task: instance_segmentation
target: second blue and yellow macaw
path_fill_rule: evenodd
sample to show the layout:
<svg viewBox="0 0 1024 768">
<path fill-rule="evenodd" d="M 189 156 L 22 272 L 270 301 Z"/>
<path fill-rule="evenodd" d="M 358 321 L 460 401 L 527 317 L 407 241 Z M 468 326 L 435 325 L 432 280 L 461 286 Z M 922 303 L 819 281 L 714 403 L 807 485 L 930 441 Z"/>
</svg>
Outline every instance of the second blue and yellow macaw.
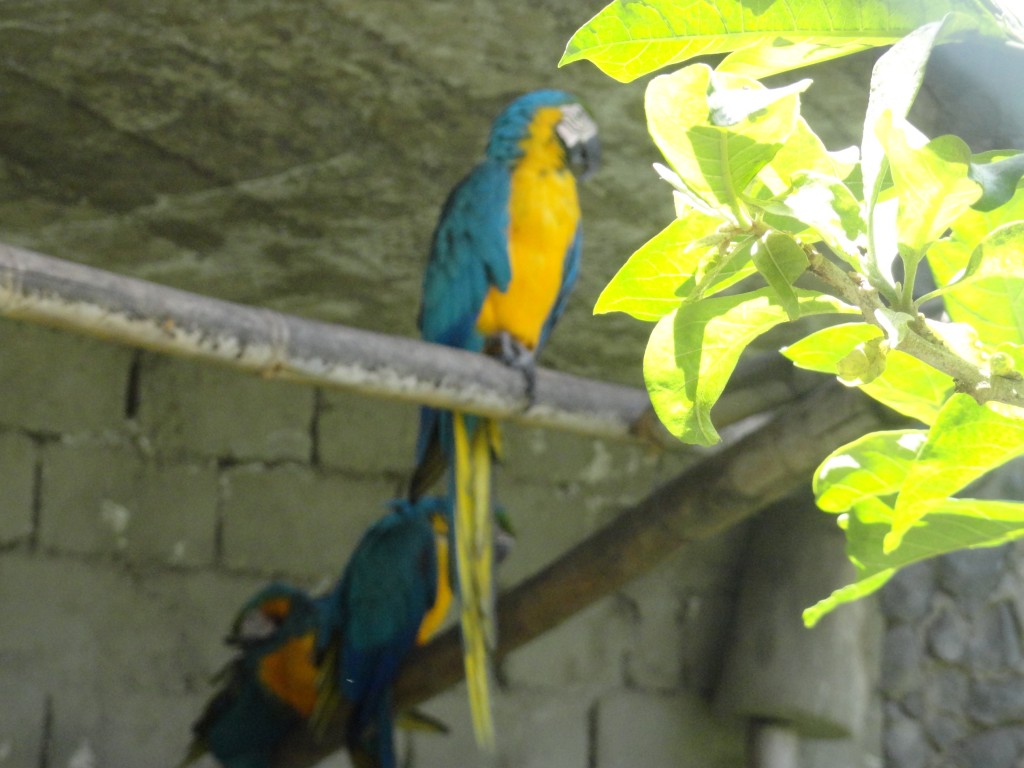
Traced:
<svg viewBox="0 0 1024 768">
<path fill-rule="evenodd" d="M 392 686 L 410 649 L 432 637 L 448 612 L 452 594 L 449 580 L 447 523 L 449 502 L 446 498 L 423 497 L 414 503 L 401 500 L 392 503 L 392 511 L 372 525 L 362 537 L 333 592 L 323 598 L 330 631 L 323 636 L 318 656 L 324 659 L 318 706 L 313 719 L 314 732 L 340 706 L 345 713 L 346 742 L 356 768 L 394 768 Z"/>
<path fill-rule="evenodd" d="M 410 649 L 429 640 L 444 620 L 453 596 L 449 579 L 448 537 L 449 499 L 425 497 L 413 503 L 401 499 L 364 534 L 335 586 L 327 594 L 312 599 L 306 592 L 282 582 L 272 582 L 247 601 L 234 620 L 226 642 L 240 651 L 215 680 L 222 685 L 193 727 L 193 739 L 182 767 L 210 751 L 225 768 L 270 768 L 279 745 L 291 731 L 308 723 L 315 736 L 321 735 L 339 709 L 346 742 L 356 768 L 395 768 L 391 688 Z M 437 731 L 445 727 L 417 712 L 402 713 L 407 726 Z"/>
<path fill-rule="evenodd" d="M 269 768 L 276 749 L 287 734 L 311 716 L 317 696 L 316 641 L 323 631 L 325 614 L 322 603 L 309 597 L 305 592 L 282 582 L 275 582 L 263 588 L 244 605 L 234 621 L 225 642 L 238 649 L 238 654 L 215 679 L 222 684 L 193 727 L 193 741 L 181 766 L 187 766 L 208 751 L 226 768 Z"/>
<path fill-rule="evenodd" d="M 532 395 L 533 363 L 564 309 L 578 273 L 581 249 L 581 219 L 575 179 L 595 169 L 600 154 L 595 121 L 571 95 L 557 90 L 539 90 L 518 97 L 494 120 L 484 158 L 448 196 L 435 231 L 424 281 L 419 325 L 424 340 L 493 355 L 525 371 Z M 467 683 L 475 733 L 482 747 L 493 750 L 494 736 L 489 690 L 490 656 L 497 644 L 494 610 L 491 463 L 501 452 L 497 423 L 488 419 L 425 407 L 421 411 L 416 470 L 410 485 L 410 499 L 418 498 L 451 467 L 448 490 L 454 501 L 453 538 Z"/>
</svg>

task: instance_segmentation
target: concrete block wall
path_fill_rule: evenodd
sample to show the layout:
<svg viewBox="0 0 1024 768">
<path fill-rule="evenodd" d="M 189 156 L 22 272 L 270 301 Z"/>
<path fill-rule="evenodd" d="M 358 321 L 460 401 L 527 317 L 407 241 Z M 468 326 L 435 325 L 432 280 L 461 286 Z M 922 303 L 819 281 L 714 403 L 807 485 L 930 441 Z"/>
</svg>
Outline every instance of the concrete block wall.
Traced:
<svg viewBox="0 0 1024 768">
<path fill-rule="evenodd" d="M 885 593 L 882 605 L 887 620 L 882 690 L 887 727 L 885 750 L 888 765 L 924 768 L 1015 768 L 1024 762 L 1024 646 L 1022 640 L 1024 605 L 1021 583 L 1024 572 L 1024 546 L 1014 545 L 958 553 L 934 562 L 921 563 L 897 575 Z"/>
<path fill-rule="evenodd" d="M 220 639 L 238 606 L 269 577 L 284 577 L 311 588 L 323 588 L 336 577 L 365 527 L 382 513 L 384 502 L 402 490 L 410 469 L 416 425 L 416 407 L 275 382 L 104 343 L 5 319 L 0 322 L 0 753 L 1 768 L 77 768 L 176 764 L 189 741 L 189 727 L 211 693 L 208 680 L 230 656 Z M 634 765 L 731 766 L 742 762 L 744 725 L 715 715 L 707 703 L 732 613 L 737 565 L 746 536 L 740 529 L 682 557 L 674 558 L 511 655 L 502 666 L 497 701 L 501 765 L 606 768 Z M 499 577 L 508 586 L 541 568 L 680 468 L 678 460 L 627 447 L 510 426 L 507 464 L 499 470 L 498 491 L 520 531 L 518 545 Z M 401 735 L 414 768 L 479 766 L 462 687 L 439 695 L 425 708 L 451 725 L 451 736 Z M 324 764 L 348 765 L 341 755 Z"/>
<path fill-rule="evenodd" d="M 885 726 L 884 751 L 887 765 L 914 768 L 1016 768 L 1024 763 L 1024 543 L 1016 542 L 998 547 L 964 551 L 914 565 L 897 574 L 882 593 L 881 606 L 885 622 L 881 689 Z M 1024 499 L 1024 461 L 1018 459 L 972 487 L 970 496 L 985 498 Z"/>
</svg>

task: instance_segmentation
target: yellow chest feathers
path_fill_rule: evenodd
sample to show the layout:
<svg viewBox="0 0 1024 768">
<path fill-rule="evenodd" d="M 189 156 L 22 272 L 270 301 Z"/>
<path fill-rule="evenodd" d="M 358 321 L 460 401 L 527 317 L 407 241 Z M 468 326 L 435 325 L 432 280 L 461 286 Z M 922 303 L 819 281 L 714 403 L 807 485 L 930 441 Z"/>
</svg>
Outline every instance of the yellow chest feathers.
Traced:
<svg viewBox="0 0 1024 768">
<path fill-rule="evenodd" d="M 477 322 L 478 329 L 485 337 L 504 331 L 531 350 L 536 347 L 543 327 L 556 302 L 562 283 L 565 257 L 575 237 L 580 216 L 575 178 L 565 165 L 564 152 L 554 133 L 554 125 L 560 117 L 559 110 L 552 108 L 539 110 L 523 143 L 524 155 L 512 174 L 509 207 L 509 230 L 508 234 L 511 280 L 507 291 L 503 293 L 492 287 L 486 298 Z"/>
</svg>

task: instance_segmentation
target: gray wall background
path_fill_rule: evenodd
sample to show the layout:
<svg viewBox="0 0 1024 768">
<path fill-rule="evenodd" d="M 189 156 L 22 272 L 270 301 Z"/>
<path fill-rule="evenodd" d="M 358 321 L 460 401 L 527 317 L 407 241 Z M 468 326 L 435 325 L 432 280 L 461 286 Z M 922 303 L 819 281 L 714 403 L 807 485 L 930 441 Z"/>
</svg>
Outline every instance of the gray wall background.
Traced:
<svg viewBox="0 0 1024 768">
<path fill-rule="evenodd" d="M 64 767 L 93 754 L 95 765 L 172 765 L 187 745 L 189 726 L 210 692 L 207 680 L 229 656 L 219 641 L 239 604 L 269 576 L 282 576 L 315 589 L 336 577 L 360 534 L 407 479 L 415 427 L 415 408 L 270 382 L 5 321 L 0 326 L 2 401 L 0 408 L 0 607 L 0 765 Z M 503 750 L 507 764 L 586 765 L 594 730 L 613 748 L 631 754 L 629 724 L 656 719 L 685 725 L 691 736 L 669 730 L 649 744 L 652 756 L 681 754 L 695 734 L 712 742 L 704 754 L 727 766 L 740 748 L 738 725 L 716 722 L 697 693 L 710 683 L 706 658 L 715 657 L 733 600 L 732 574 L 740 533 L 708 546 L 698 558 L 672 562 L 513 655 L 502 669 L 507 688 L 497 698 Z M 510 461 L 501 474 L 501 493 L 521 532 L 516 552 L 501 573 L 504 583 L 517 582 L 586 534 L 673 469 L 672 462 L 628 448 L 510 429 Z M 452 724 L 454 735 L 420 739 L 415 765 L 474 764 L 462 688 L 434 701 L 429 709 Z"/>
<path fill-rule="evenodd" d="M 565 87 L 582 95 L 602 126 L 606 166 L 582 191 L 587 241 L 581 284 L 543 362 L 574 373 L 638 385 L 647 327 L 623 317 L 591 317 L 595 297 L 627 255 L 670 220 L 671 198 L 648 167 L 657 156 L 643 129 L 643 84 L 618 85 L 586 65 L 554 69 L 566 40 L 601 4 L 437 0 L 417 7 L 391 0 L 291 4 L 273 0 L 203 4 L 43 0 L 0 6 L 0 241 L 217 297 L 386 332 L 413 335 L 423 261 L 435 217 L 448 190 L 479 156 L 491 117 L 514 94 L 539 86 Z M 188 727 L 210 693 L 207 680 L 228 657 L 219 640 L 240 601 L 272 575 L 317 589 L 334 579 L 363 529 L 402 486 L 411 466 L 415 408 L 257 379 L 8 321 L 0 321 L 0 766 L 38 768 L 175 764 L 188 742 Z M 1024 743 L 1024 708 L 1018 698 L 1020 555 L 984 553 L 913 571 L 882 601 L 846 609 L 809 634 L 800 627 L 798 610 L 847 577 L 832 522 L 798 499 L 659 567 L 508 658 L 497 703 L 502 766 L 741 766 L 748 717 L 783 701 L 803 727 L 805 766 L 1015 765 Z M 680 469 L 680 459 L 547 432 L 510 429 L 508 460 L 498 490 L 519 527 L 519 544 L 500 579 L 514 585 Z M 933 66 L 914 118 L 926 132 L 961 132 L 976 150 L 1021 142 L 1020 67 L 993 52 L 944 53 Z M 804 113 L 833 149 L 857 140 L 872 58 L 864 55 L 815 68 Z M 416 767 L 477 765 L 460 687 L 438 697 L 426 709 L 451 723 L 454 734 L 404 742 Z"/>
</svg>

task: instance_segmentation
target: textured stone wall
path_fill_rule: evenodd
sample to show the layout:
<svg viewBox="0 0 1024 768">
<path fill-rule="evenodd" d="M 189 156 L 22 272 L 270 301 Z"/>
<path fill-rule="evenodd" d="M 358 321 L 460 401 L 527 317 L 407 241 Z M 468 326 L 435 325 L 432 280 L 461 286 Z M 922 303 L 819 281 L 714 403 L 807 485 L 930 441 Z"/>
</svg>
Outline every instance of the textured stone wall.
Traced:
<svg viewBox="0 0 1024 768">
<path fill-rule="evenodd" d="M 230 655 L 219 641 L 239 604 L 270 576 L 284 577 L 311 588 L 323 587 L 337 575 L 363 529 L 383 511 L 383 503 L 403 487 L 410 469 L 416 412 L 409 406 L 272 382 L 8 321 L 0 321 L 0 739 L 0 766 L 7 768 L 173 765 L 188 744 L 189 728 L 210 692 L 208 681 Z M 503 766 L 624 767 L 642 752 L 650 765 L 732 766 L 742 759 L 743 724 L 713 714 L 706 698 L 716 675 L 734 601 L 736 562 L 746 537 L 741 529 L 670 561 L 510 656 L 503 664 L 497 710 Z M 509 461 L 499 474 L 499 491 L 519 530 L 519 544 L 501 574 L 503 583 L 515 583 L 552 559 L 679 468 L 678 460 L 558 434 L 509 428 Z M 450 737 L 401 738 L 419 768 L 477 765 L 463 689 L 460 685 L 425 706 L 452 726 Z"/>
<path fill-rule="evenodd" d="M 916 565 L 897 575 L 883 592 L 881 605 L 886 621 L 881 692 L 883 696 L 887 727 L 884 747 L 888 765 L 913 768 L 1015 768 L 1024 762 L 1024 650 L 1021 631 L 1024 626 L 1024 546 L 1017 543 L 995 548 L 961 552 Z M 1024 498 L 1020 461 L 981 484 L 975 495 L 994 498 Z"/>
</svg>

